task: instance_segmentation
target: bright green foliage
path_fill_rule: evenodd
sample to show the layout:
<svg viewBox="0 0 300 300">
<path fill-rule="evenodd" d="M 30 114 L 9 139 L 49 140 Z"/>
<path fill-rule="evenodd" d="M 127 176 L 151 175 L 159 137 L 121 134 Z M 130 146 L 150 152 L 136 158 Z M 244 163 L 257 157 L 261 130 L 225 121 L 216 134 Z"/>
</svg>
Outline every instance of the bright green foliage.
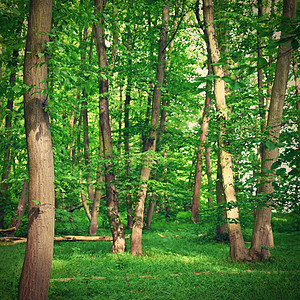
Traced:
<svg viewBox="0 0 300 300">
<path fill-rule="evenodd" d="M 148 100 L 152 95 L 155 79 L 161 12 L 164 1 L 108 1 L 104 12 L 108 68 L 99 72 L 91 28 L 98 17 L 94 15 L 93 1 L 56 0 L 53 9 L 53 28 L 51 32 L 46 54 L 49 59 L 48 95 L 50 120 L 54 155 L 57 219 L 56 234 L 66 234 L 76 232 L 83 234 L 88 227 L 88 221 L 81 207 L 71 213 L 66 211 L 81 206 L 80 190 L 87 192 L 87 175 L 90 170 L 95 192 L 97 167 L 103 168 L 104 161 L 99 155 L 98 79 L 106 76 L 110 82 L 109 99 L 114 151 L 113 165 L 115 169 L 117 191 L 122 220 L 126 220 L 126 200 L 129 192 L 134 202 L 136 197 L 142 159 L 142 140 L 149 130 Z M 299 191 L 299 152 L 296 148 L 299 140 L 299 113 L 296 109 L 295 87 L 288 88 L 280 143 L 276 145 L 261 132 L 262 114 L 265 110 L 260 104 L 260 96 L 269 97 L 267 87 L 273 81 L 276 59 L 276 53 L 279 42 L 274 32 L 280 32 L 282 2 L 276 2 L 274 8 L 267 10 L 261 18 L 257 18 L 256 1 L 248 0 L 242 3 L 229 1 L 214 1 L 216 24 L 221 47 L 221 63 L 230 72 L 223 78 L 229 91 L 226 99 L 232 113 L 227 125 L 228 148 L 234 157 L 237 193 L 242 225 L 247 226 L 253 223 L 253 209 L 258 203 L 265 204 L 265 198 L 260 199 L 255 195 L 259 176 L 260 163 L 258 159 L 258 152 L 261 145 L 271 149 L 279 146 L 280 156 L 274 167 L 279 178 L 274 184 L 275 207 L 277 211 L 298 210 L 297 195 Z M 167 52 L 167 59 L 170 63 L 165 84 L 162 89 L 162 100 L 169 104 L 161 107 L 167 111 L 166 127 L 161 137 L 159 148 L 153 156 L 153 172 L 157 176 L 149 181 L 149 196 L 153 191 L 157 204 L 157 209 L 161 214 L 154 215 L 154 222 L 164 218 L 165 207 L 170 207 L 169 219 L 173 221 L 190 209 L 193 187 L 193 180 L 205 91 L 205 83 L 214 81 L 215 75 L 206 76 L 207 55 L 203 32 L 194 16 L 195 2 L 189 1 L 170 1 L 171 12 L 169 41 L 174 38 L 174 48 L 172 53 Z M 7 181 L 9 189 L 5 206 L 5 226 L 7 226 L 15 210 L 23 181 L 27 176 L 26 170 L 27 160 L 22 97 L 27 88 L 22 83 L 22 69 L 24 57 L 24 42 L 27 23 L 28 1 L 1 1 L 0 8 L 0 42 L 1 46 L 0 67 L 0 136 L 1 172 L 5 170 L 3 159 L 7 146 L 11 148 L 11 173 Z M 207 201 L 208 196 L 215 198 L 215 191 L 210 195 L 207 178 L 203 176 L 201 200 L 201 224 L 208 223 L 210 228 L 216 224 L 220 209 L 215 206 L 208 208 Z M 207 146 L 211 149 L 212 178 L 215 187 L 219 129 L 220 128 L 216 113 L 212 107 Z M 83 123 L 80 116 L 87 101 L 90 163 L 88 168 L 84 161 Z M 12 97 L 14 101 L 11 132 L 5 129 L 6 103 Z M 125 128 L 124 122 L 126 90 L 131 87 L 129 111 L 129 127 Z M 100 203 L 99 230 L 107 224 L 105 199 Z M 257 68 L 262 68 L 264 88 L 259 91 L 257 85 Z M 257 30 L 262 40 L 263 57 L 257 58 Z M 124 133 L 129 133 L 129 155 L 125 156 Z M 17 67 L 12 67 L 13 50 L 18 50 Z M 10 83 L 11 72 L 17 73 L 15 83 Z M 179 18 L 178 26 L 174 28 L 175 15 Z M 17 234 L 24 235 L 26 229 L 22 228 Z M 130 167 L 130 176 L 127 171 L 128 160 Z M 114 40 L 114 36 L 118 36 L 118 44 Z M 297 36 L 293 41 L 294 46 L 297 41 Z"/>
</svg>

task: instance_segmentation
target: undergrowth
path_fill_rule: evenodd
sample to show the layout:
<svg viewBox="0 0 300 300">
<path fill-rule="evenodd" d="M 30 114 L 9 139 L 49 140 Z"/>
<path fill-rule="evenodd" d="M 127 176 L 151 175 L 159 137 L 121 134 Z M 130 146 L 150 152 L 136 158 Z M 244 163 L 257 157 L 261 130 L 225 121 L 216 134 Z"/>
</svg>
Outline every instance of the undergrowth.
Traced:
<svg viewBox="0 0 300 300">
<path fill-rule="evenodd" d="M 299 270 L 299 245 L 300 239 L 297 231 L 284 232 L 283 227 L 278 225 L 281 230 L 274 233 L 275 241 L 275 247 L 272 251 L 272 260 L 262 263 L 242 263 L 232 262 L 229 258 L 229 244 L 221 243 L 214 239 L 214 235 L 207 228 L 192 224 L 160 221 L 152 226 L 151 230 L 145 230 L 143 236 L 143 247 L 144 255 L 134 257 L 127 253 L 118 255 L 110 253 L 112 243 L 107 241 L 87 242 L 65 242 L 55 243 L 49 293 L 49 299 L 179 299 L 300 299 Z M 0 299 L 17 299 L 18 283 L 25 251 L 25 244 L 10 245 L 0 245 Z M 251 230 L 244 230 L 246 244 L 250 246 Z M 128 238 L 126 241 L 127 251 L 131 246 Z M 99 229 L 99 235 L 108 233 Z"/>
</svg>

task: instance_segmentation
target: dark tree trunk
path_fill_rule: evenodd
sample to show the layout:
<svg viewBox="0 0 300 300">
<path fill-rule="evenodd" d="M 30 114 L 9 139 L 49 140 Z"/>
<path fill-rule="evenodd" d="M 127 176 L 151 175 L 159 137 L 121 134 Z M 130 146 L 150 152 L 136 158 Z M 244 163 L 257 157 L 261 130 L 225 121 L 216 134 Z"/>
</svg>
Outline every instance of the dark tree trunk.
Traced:
<svg viewBox="0 0 300 300">
<path fill-rule="evenodd" d="M 100 125 L 102 134 L 104 154 L 104 157 L 106 161 L 105 168 L 105 176 L 106 196 L 108 208 L 108 216 L 113 238 L 113 243 L 112 252 L 125 252 L 125 239 L 124 228 L 121 222 L 119 211 L 115 184 L 115 178 L 112 161 L 113 157 L 112 136 L 109 121 L 109 110 L 107 92 L 108 94 L 108 79 L 100 78 L 99 81 L 99 92 L 100 96 L 99 103 L 99 111 Z M 97 48 L 98 63 L 99 67 L 102 72 L 107 68 L 107 61 L 104 34 L 104 18 L 102 14 L 100 18 L 100 24 L 97 22 L 94 28 L 96 48 Z M 103 0 L 94 0 L 95 8 L 95 14 L 104 11 L 105 1 Z"/>
<path fill-rule="evenodd" d="M 199 144 L 198 148 L 196 166 L 195 171 L 194 184 L 193 197 L 192 206 L 191 219 L 194 223 L 198 223 L 199 221 L 200 195 L 201 193 L 202 173 L 203 158 L 205 155 L 205 148 L 206 148 L 205 144 L 207 139 L 209 120 L 210 119 L 209 114 L 211 103 L 211 99 L 210 95 L 211 91 L 211 87 L 208 82 L 206 86 L 207 88 L 206 97 L 205 102 L 202 119 L 201 127 L 201 131 L 199 139 Z M 208 70 L 208 75 L 212 74 L 212 69 L 209 63 Z"/>
<path fill-rule="evenodd" d="M 54 179 L 54 170 L 51 137 L 48 112 L 47 108 L 48 102 L 48 94 L 41 93 L 41 90 L 47 90 L 47 83 L 43 83 L 48 79 L 47 58 L 45 52 L 45 46 L 49 39 L 48 33 L 51 31 L 52 8 L 52 0 L 31 0 L 28 24 L 28 30 L 26 44 L 24 66 L 24 84 L 34 87 L 24 94 L 25 123 L 29 164 L 29 194 L 28 217 L 28 237 L 23 267 L 20 280 L 18 299 L 47 299 L 53 252 L 54 228 L 54 208 L 55 202 Z M 41 53 L 45 55 L 40 56 Z"/>
</svg>

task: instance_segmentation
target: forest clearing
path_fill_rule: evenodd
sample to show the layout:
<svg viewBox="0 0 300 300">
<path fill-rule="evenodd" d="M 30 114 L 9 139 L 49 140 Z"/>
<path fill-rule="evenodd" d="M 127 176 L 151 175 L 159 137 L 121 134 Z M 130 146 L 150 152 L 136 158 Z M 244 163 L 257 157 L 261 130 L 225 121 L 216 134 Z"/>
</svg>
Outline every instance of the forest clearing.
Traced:
<svg viewBox="0 0 300 300">
<path fill-rule="evenodd" d="M 299 240 L 300 208 L 299 203 L 300 146 L 299 16 L 296 0 L 125 0 L 2 0 L 0 4 L 0 155 L 1 159 L 0 220 L 1 299 L 242 299 L 299 299 Z"/>
<path fill-rule="evenodd" d="M 180 222 L 155 220 L 155 225 L 143 234 L 144 256 L 134 257 L 127 253 L 117 255 L 110 252 L 111 242 L 107 241 L 73 242 L 55 242 L 53 259 L 48 299 L 184 299 L 300 299 L 300 273 L 299 248 L 300 240 L 298 219 L 298 231 L 295 227 L 296 219 L 291 216 L 279 215 L 273 220 L 274 230 L 275 247 L 272 251 L 272 261 L 257 263 L 242 263 L 232 262 L 228 257 L 228 243 L 221 243 L 215 240 L 215 234 L 202 226 L 188 223 L 188 217 Z M 6 246 L 0 244 L 0 299 L 16 299 L 18 291 L 18 280 L 22 267 L 25 249 L 25 244 Z M 243 229 L 246 244 L 250 246 L 251 236 L 251 229 Z M 87 229 L 87 222 L 78 225 L 83 231 Z M 109 228 L 98 231 L 109 234 Z M 126 243 L 129 248 L 129 240 Z"/>
</svg>

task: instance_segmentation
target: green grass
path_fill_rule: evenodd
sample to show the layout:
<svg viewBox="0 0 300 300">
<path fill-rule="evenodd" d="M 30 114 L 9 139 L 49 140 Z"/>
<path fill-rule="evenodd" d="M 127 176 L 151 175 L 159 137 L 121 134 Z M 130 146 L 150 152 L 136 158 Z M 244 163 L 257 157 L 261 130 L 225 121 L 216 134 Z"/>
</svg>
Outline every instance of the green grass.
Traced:
<svg viewBox="0 0 300 300">
<path fill-rule="evenodd" d="M 275 247 L 272 251 L 272 260 L 262 263 L 239 263 L 233 262 L 228 258 L 229 250 L 229 244 L 218 243 L 206 235 L 199 237 L 198 234 L 205 234 L 198 225 L 182 224 L 171 222 L 155 224 L 151 230 L 144 231 L 143 240 L 143 247 L 145 255 L 141 257 L 132 257 L 128 252 L 118 256 L 110 253 L 111 243 L 106 241 L 92 242 L 67 242 L 55 243 L 49 294 L 49 299 L 221 299 L 300 299 L 299 268 L 299 232 L 275 232 Z M 0 299 L 16 299 L 18 283 L 25 251 L 24 243 L 11 246 L 0 245 Z M 246 230 L 244 239 L 249 243 L 251 232 Z M 125 269 L 129 284 L 128 288 L 123 268 Z M 127 248 L 131 245 L 127 239 Z"/>
</svg>

